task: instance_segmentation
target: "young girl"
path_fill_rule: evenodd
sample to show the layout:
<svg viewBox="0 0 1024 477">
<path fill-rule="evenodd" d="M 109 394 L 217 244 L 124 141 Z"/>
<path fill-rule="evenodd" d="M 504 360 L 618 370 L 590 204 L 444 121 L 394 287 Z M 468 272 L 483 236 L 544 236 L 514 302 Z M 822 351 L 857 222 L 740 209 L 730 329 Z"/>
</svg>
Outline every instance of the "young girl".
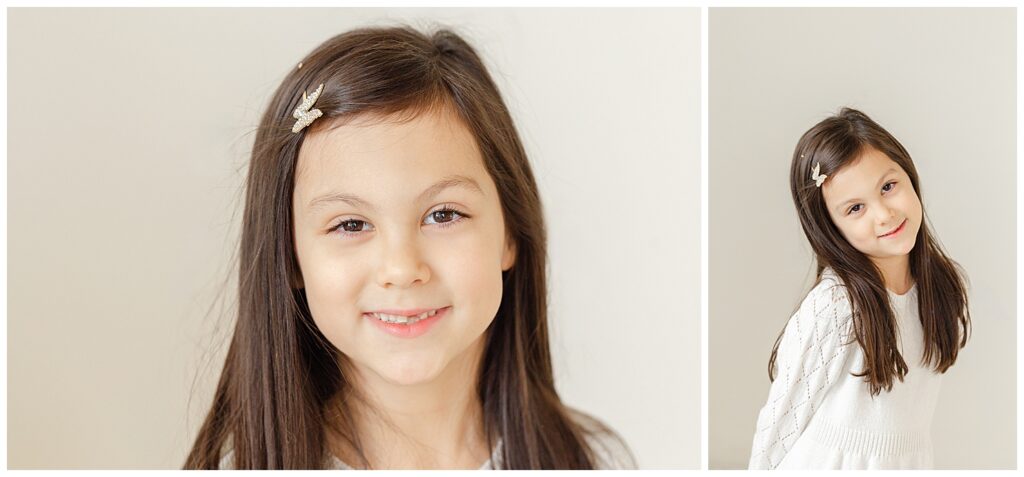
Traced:
<svg viewBox="0 0 1024 477">
<path fill-rule="evenodd" d="M 930 429 L 942 374 L 956 361 L 958 350 L 966 344 L 970 326 L 965 280 L 957 265 L 943 253 L 926 223 L 919 195 L 919 177 L 909 154 L 895 138 L 861 112 L 844 108 L 838 115 L 822 121 L 803 135 L 794 152 L 791 170 L 791 189 L 801 225 L 816 257 L 818 280 L 777 340 L 769 364 L 769 377 L 773 379 L 768 399 L 759 414 L 750 462 L 750 469 L 869 469 L 930 468 L 933 462 Z"/>
<path fill-rule="evenodd" d="M 540 469 L 582 469 L 633 466 L 629 451 L 607 427 L 561 403 L 553 382 L 546 313 L 545 232 L 537 186 L 508 110 L 477 53 L 461 37 L 443 30 L 428 36 L 407 28 L 358 29 L 330 39 L 306 56 L 276 90 L 260 123 L 249 170 L 242 237 L 238 318 L 213 403 L 184 466 L 189 469 L 450 468 Z"/>
</svg>

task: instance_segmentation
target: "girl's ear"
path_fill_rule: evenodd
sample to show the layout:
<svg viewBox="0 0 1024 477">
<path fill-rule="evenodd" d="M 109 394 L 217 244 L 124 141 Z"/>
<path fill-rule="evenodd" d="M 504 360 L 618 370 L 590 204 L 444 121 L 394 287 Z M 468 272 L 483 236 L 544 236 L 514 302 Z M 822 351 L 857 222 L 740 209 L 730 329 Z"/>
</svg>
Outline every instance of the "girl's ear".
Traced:
<svg viewBox="0 0 1024 477">
<path fill-rule="evenodd" d="M 505 248 L 503 252 L 501 263 L 502 271 L 508 271 L 514 265 L 516 257 L 516 246 L 514 241 L 506 237 L 505 244 Z"/>
</svg>

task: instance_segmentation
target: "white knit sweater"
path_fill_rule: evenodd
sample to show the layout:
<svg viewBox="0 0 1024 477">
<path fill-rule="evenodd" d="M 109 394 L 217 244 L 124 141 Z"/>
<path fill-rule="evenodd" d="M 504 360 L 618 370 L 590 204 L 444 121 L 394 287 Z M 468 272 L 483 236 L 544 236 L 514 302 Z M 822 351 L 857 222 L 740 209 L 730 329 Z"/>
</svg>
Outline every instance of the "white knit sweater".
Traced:
<svg viewBox="0 0 1024 477">
<path fill-rule="evenodd" d="M 766 403 L 759 413 L 749 466 L 753 469 L 899 469 L 932 467 L 932 448 L 930 429 L 942 376 L 921 363 L 924 345 L 923 332 L 918 313 L 916 285 L 905 295 L 889 294 L 899 329 L 900 350 L 909 370 L 903 381 L 896 381 L 891 391 L 871 396 L 868 385 L 861 377 L 851 376 L 864 370 L 864 353 L 853 338 L 851 305 L 840 280 L 830 269 L 826 269 L 821 280 L 810 292 L 786 326 L 776 360 L 777 372 Z"/>
</svg>

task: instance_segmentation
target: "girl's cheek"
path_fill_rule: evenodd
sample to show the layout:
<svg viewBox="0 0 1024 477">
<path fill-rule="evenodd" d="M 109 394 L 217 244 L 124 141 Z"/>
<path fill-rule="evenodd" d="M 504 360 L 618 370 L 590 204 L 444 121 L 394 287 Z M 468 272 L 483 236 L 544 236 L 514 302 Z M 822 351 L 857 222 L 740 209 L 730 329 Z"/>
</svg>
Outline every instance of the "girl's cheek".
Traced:
<svg viewBox="0 0 1024 477">
<path fill-rule="evenodd" d="M 910 195 L 910 207 L 914 210 L 914 214 L 916 218 L 920 221 L 922 214 L 922 206 L 919 198 L 915 192 L 911 191 L 908 195 Z"/>
<path fill-rule="evenodd" d="M 320 288 L 324 290 L 328 296 L 343 296 L 349 299 L 354 290 L 359 288 L 361 283 L 369 276 L 370 268 L 373 263 L 372 256 L 358 253 L 354 250 L 331 249 L 331 247 L 325 247 L 309 257 L 309 262 L 306 267 L 310 270 L 305 274 Z"/>
<path fill-rule="evenodd" d="M 468 288 L 485 287 L 488 282 L 501 277 L 501 241 L 480 230 L 467 231 L 467 232 L 440 245 L 438 266 L 444 267 L 447 275 L 453 280 Z"/>
<path fill-rule="evenodd" d="M 865 214 L 861 214 L 860 216 L 850 219 L 853 223 L 853 239 L 858 243 L 866 241 L 869 237 L 873 235 L 874 230 L 873 225 L 870 221 L 865 219 Z"/>
</svg>

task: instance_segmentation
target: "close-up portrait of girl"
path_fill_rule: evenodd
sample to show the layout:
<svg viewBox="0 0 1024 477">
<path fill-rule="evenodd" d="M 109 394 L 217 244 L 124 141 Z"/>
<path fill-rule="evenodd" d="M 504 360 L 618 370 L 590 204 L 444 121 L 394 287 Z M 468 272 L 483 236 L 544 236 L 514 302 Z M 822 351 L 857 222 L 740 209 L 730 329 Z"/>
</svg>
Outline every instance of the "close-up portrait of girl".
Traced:
<svg viewBox="0 0 1024 477">
<path fill-rule="evenodd" d="M 892 135 L 860 111 L 846 108 L 805 132 L 794 151 L 790 185 L 799 220 L 817 260 L 817 281 L 777 341 L 768 366 L 774 381 L 758 418 L 750 464 L 752 469 L 859 469 L 932 468 L 933 462 L 930 428 L 938 399 L 942 374 L 956 362 L 960 350 L 967 342 L 971 325 L 965 277 L 955 262 L 943 252 L 928 225 L 920 198 L 919 177 L 910 155 Z"/>
<path fill-rule="evenodd" d="M 545 229 L 536 183 L 512 120 L 490 76 L 472 46 L 447 29 L 426 35 L 407 28 L 358 29 L 332 38 L 305 57 L 274 94 L 256 137 L 248 180 L 241 258 L 239 318 L 213 405 L 185 467 L 192 468 L 381 468 L 438 468 L 565 469 L 626 468 L 635 466 L 622 440 L 598 421 L 564 405 L 554 387 L 546 314 Z"/>
</svg>

